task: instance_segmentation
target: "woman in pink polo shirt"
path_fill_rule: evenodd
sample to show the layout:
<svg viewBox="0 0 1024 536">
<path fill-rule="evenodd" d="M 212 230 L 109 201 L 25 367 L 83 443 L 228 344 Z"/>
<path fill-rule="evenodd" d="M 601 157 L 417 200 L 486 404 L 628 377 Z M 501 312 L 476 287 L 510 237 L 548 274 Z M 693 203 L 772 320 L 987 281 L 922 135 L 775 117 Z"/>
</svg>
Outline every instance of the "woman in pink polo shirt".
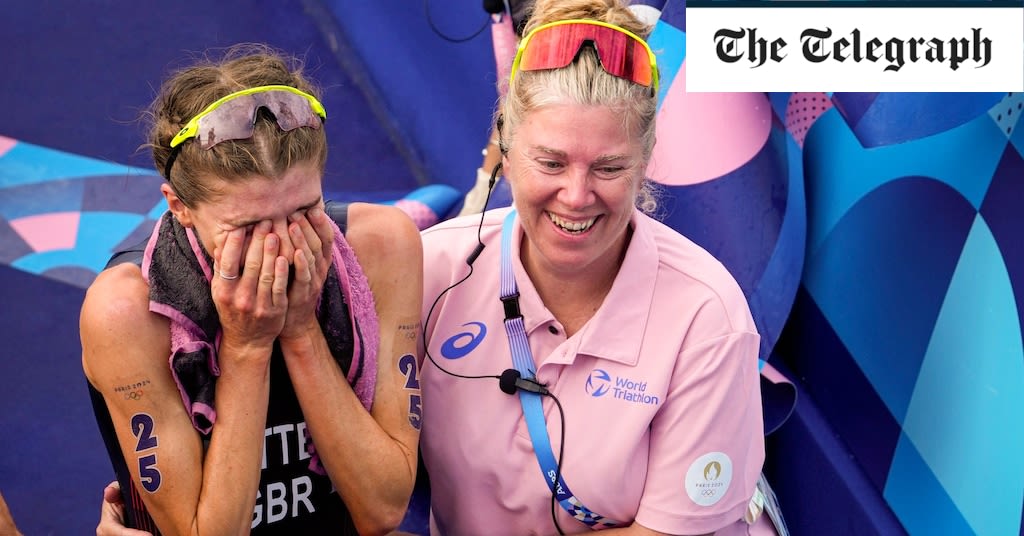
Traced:
<svg viewBox="0 0 1024 536">
<path fill-rule="evenodd" d="M 525 29 L 495 121 L 503 168 L 515 206 L 450 220 L 423 232 L 425 263 L 424 336 L 427 350 L 420 374 L 423 400 L 422 454 L 431 484 L 431 533 L 449 535 L 573 534 L 606 527 L 615 534 L 775 534 L 758 491 L 764 448 L 757 357 L 759 338 L 742 291 L 721 263 L 696 244 L 646 215 L 657 201 L 644 174 L 654 145 L 658 79 L 655 57 L 642 38 L 650 30 L 621 2 L 610 0 L 539 0 Z"/>
</svg>

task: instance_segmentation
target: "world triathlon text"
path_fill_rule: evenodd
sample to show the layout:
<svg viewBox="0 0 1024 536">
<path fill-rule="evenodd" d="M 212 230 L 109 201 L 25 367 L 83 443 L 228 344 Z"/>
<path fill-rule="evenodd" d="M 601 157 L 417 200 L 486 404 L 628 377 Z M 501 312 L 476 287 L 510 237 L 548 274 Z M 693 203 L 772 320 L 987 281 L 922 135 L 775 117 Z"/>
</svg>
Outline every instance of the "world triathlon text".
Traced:
<svg viewBox="0 0 1024 536">
<path fill-rule="evenodd" d="M 917 63 L 944 64 L 954 71 L 966 64 L 973 64 L 976 69 L 989 65 L 992 57 L 992 43 L 990 39 L 982 36 L 982 28 L 972 28 L 970 36 L 946 39 L 918 37 L 904 38 L 893 37 L 886 39 L 866 36 L 857 28 L 847 34 L 837 35 L 830 28 L 820 29 L 805 29 L 800 35 L 800 53 L 805 60 L 812 63 L 822 63 L 827 61 L 881 64 L 886 72 L 897 72 L 907 63 Z M 720 29 L 714 35 L 717 57 L 724 63 L 736 63 L 746 59 L 754 69 L 768 62 L 780 63 L 788 56 L 787 41 L 780 37 L 774 38 L 760 36 L 756 28 Z"/>
<path fill-rule="evenodd" d="M 653 405 L 657 405 L 661 402 L 657 396 L 648 395 L 646 392 L 647 382 L 639 382 L 621 377 L 617 377 L 612 392 L 614 398 L 640 404 Z"/>
</svg>

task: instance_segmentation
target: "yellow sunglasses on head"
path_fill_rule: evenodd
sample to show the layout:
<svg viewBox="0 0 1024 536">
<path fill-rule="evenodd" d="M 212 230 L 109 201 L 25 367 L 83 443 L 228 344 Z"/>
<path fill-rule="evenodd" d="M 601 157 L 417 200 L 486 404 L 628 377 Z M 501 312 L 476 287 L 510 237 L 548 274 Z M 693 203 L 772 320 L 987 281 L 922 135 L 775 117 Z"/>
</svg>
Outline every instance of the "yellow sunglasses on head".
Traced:
<svg viewBox="0 0 1024 536">
<path fill-rule="evenodd" d="M 319 128 L 322 121 L 326 119 L 326 112 L 316 97 L 290 86 L 280 85 L 269 85 L 250 88 L 229 94 L 215 101 L 189 121 L 169 143 L 172 148 L 195 136 L 203 149 L 208 149 L 218 143 L 229 140 L 246 139 L 252 136 L 258 108 L 265 108 L 273 114 L 280 128 L 286 132 L 304 126 Z"/>
<path fill-rule="evenodd" d="M 229 94 L 215 101 L 194 117 L 174 136 L 169 145 L 172 150 L 165 165 L 165 178 L 170 180 L 170 171 L 183 143 L 194 137 L 202 149 L 209 149 L 219 143 L 230 140 L 248 139 L 253 136 L 258 109 L 264 108 L 272 113 L 277 124 L 285 132 L 301 127 L 320 128 L 326 117 L 325 109 L 315 97 L 296 88 L 284 85 L 268 85 L 250 88 Z"/>
<path fill-rule="evenodd" d="M 548 23 L 535 28 L 521 40 L 512 67 L 509 81 L 511 85 L 518 71 L 531 71 L 563 68 L 575 61 L 581 47 L 589 43 L 594 47 L 602 67 L 608 73 L 643 86 L 658 90 L 658 74 L 655 56 L 646 42 L 636 35 L 623 28 L 600 21 L 584 19 L 574 19 Z"/>
</svg>

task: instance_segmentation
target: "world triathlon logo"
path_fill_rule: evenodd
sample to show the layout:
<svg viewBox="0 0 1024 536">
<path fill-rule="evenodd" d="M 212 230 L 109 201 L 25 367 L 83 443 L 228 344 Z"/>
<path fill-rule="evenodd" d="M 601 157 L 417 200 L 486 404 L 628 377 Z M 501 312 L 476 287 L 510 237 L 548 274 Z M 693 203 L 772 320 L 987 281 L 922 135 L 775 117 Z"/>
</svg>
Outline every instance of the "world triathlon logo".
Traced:
<svg viewBox="0 0 1024 536">
<path fill-rule="evenodd" d="M 470 322 L 462 325 L 464 327 L 471 328 L 454 335 L 445 340 L 440 349 L 440 352 L 443 357 L 450 360 L 459 359 L 469 354 L 482 342 L 486 335 L 487 329 L 485 325 L 481 322 Z"/>
<path fill-rule="evenodd" d="M 602 369 L 594 369 L 586 381 L 585 388 L 586 392 L 592 396 L 597 397 L 603 396 L 605 394 L 609 391 L 611 384 L 610 374 Z"/>
<path fill-rule="evenodd" d="M 585 391 L 593 397 L 601 397 L 609 393 L 613 399 L 644 405 L 658 405 L 660 401 L 659 397 L 650 395 L 646 391 L 647 381 L 638 381 L 620 376 L 613 376 L 603 369 L 593 369 L 585 384 Z"/>
</svg>

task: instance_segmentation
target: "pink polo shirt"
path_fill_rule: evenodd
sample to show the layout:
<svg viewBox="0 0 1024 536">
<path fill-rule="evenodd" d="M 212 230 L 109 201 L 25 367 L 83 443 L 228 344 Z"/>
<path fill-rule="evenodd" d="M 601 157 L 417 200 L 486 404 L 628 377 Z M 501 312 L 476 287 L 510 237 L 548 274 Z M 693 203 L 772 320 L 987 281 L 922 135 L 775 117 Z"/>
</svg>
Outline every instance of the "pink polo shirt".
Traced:
<svg viewBox="0 0 1024 536">
<path fill-rule="evenodd" d="M 565 440 L 562 469 L 566 485 L 591 511 L 627 524 L 634 521 L 648 528 L 671 534 L 702 534 L 716 531 L 719 536 L 775 533 L 765 527 L 767 515 L 753 528 L 742 520 L 765 459 L 757 358 L 759 340 L 743 293 L 726 269 L 710 254 L 670 228 L 638 212 L 632 218 L 633 236 L 612 288 L 594 317 L 570 339 L 539 298 L 518 257 L 522 231 L 516 218 L 512 246 L 514 271 L 520 294 L 520 305 L 539 380 L 558 398 L 564 410 Z M 431 484 L 433 533 L 448 535 L 556 535 L 550 512 L 551 495 L 534 452 L 518 397 L 500 391 L 497 379 L 462 379 L 445 374 L 425 359 L 421 369 L 424 421 L 420 443 Z M 499 298 L 501 223 L 510 208 L 487 212 L 480 237 L 487 246 L 474 263 L 471 277 L 439 298 L 424 327 L 428 350 L 435 363 L 454 374 L 492 377 L 513 366 Z M 422 232 L 425 252 L 425 319 L 437 295 L 470 272 L 465 261 L 476 245 L 479 214 L 446 221 Z M 551 447 L 557 457 L 562 440 L 559 411 L 551 397 L 542 398 Z M 588 530 L 556 504 L 559 523 L 567 535 Z"/>
</svg>

